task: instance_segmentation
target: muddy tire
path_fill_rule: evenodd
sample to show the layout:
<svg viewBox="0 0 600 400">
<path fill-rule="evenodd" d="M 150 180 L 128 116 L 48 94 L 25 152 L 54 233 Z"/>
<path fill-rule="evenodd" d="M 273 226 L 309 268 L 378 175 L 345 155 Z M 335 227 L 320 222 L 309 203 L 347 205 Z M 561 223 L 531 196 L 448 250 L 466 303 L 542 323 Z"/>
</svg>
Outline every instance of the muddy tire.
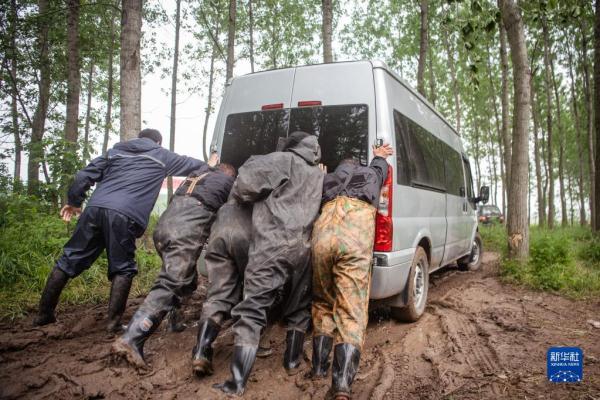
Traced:
<svg viewBox="0 0 600 400">
<path fill-rule="evenodd" d="M 467 271 L 474 271 L 478 270 L 481 266 L 481 262 L 483 253 L 483 249 L 482 240 L 479 232 L 477 232 L 474 239 L 472 246 L 471 253 L 467 256 L 457 261 L 457 264 L 460 270 Z"/>
<path fill-rule="evenodd" d="M 425 251 L 422 247 L 418 247 L 413 260 L 407 284 L 407 299 L 406 306 L 402 307 L 391 307 L 391 314 L 394 319 L 404 322 L 415 322 L 421 317 L 425 310 L 427 301 L 429 277 L 429 263 L 427 255 Z"/>
</svg>

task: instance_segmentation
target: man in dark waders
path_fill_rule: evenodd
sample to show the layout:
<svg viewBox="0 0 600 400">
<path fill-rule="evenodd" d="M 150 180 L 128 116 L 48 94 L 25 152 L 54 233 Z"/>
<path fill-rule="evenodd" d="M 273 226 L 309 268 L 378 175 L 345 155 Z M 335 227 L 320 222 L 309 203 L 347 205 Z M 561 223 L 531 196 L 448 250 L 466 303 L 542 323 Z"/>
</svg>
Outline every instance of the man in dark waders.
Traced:
<svg viewBox="0 0 600 400">
<path fill-rule="evenodd" d="M 394 153 L 388 144 L 372 149 L 375 156 L 368 167 L 361 166 L 355 159 L 343 160 L 334 172 L 326 175 L 323 186 L 323 206 L 319 217 L 314 225 L 312 237 L 313 291 L 312 313 L 314 330 L 311 374 L 313 378 L 325 377 L 329 366 L 329 355 L 335 342 L 331 392 L 335 400 L 349 400 L 352 383 L 358 367 L 368 320 L 368 308 L 373 246 L 375 230 L 375 218 L 382 185 L 388 174 L 388 164 L 384 159 Z"/>
<path fill-rule="evenodd" d="M 244 271 L 248 262 L 248 252 L 252 235 L 252 205 L 246 204 L 238 204 L 235 199 L 231 199 L 219 210 L 206 248 L 205 261 L 209 284 L 207 297 L 203 305 L 199 325 L 197 341 L 192 354 L 192 364 L 194 373 L 200 377 L 214 373 L 212 364 L 213 354 L 212 344 L 215 340 L 224 322 L 229 319 L 232 308 L 242 300 L 242 286 Z"/>
<path fill-rule="evenodd" d="M 147 368 L 143 353 L 143 346 L 148 337 L 156 330 L 168 312 L 180 307 L 182 300 L 192 294 L 197 286 L 197 272 L 196 265 L 204 244 L 209 235 L 216 214 L 227 199 L 235 178 L 235 168 L 228 164 L 219 164 L 214 168 L 204 165 L 189 176 L 177 190 L 166 210 L 161 216 L 154 232 L 154 245 L 162 259 L 163 265 L 153 287 L 130 321 L 124 334 L 115 341 L 112 347 L 113 353 L 124 358 L 133 365 L 139 368 Z"/>
<path fill-rule="evenodd" d="M 232 377 L 216 387 L 227 393 L 242 395 L 255 360 L 261 334 L 267 322 L 267 313 L 282 290 L 286 288 L 286 298 L 283 307 L 283 319 L 287 326 L 286 347 L 283 366 L 289 371 L 299 368 L 303 340 L 310 321 L 310 283 L 311 279 L 310 256 L 310 233 L 321 202 L 323 174 L 319 167 L 320 153 L 317 137 L 303 132 L 294 132 L 288 138 L 282 151 L 260 156 L 252 156 L 241 168 L 230 195 L 239 202 L 253 204 L 252 223 L 252 241 L 249 252 L 249 259 L 244 278 L 243 300 L 233 308 L 231 315 L 236 321 L 233 326 L 235 342 L 230 368 Z"/>
<path fill-rule="evenodd" d="M 61 209 L 61 217 L 67 222 L 75 215 L 81 214 L 72 236 L 64 247 L 63 254 L 56 263 L 48 278 L 40 300 L 39 311 L 33 322 L 37 326 L 45 325 L 56 321 L 54 312 L 61 293 L 70 278 L 74 278 L 90 267 L 105 248 L 107 252 L 108 262 L 108 278 L 112 283 L 108 308 L 108 331 L 115 332 L 120 326 L 120 319 L 125 309 L 133 277 L 138 273 L 135 259 L 136 239 L 142 235 L 147 225 L 150 214 L 159 194 L 162 183 L 167 176 L 184 176 L 204 165 L 202 161 L 173 153 L 161 147 L 162 138 L 158 130 L 144 128 L 138 138 L 117 144 L 104 155 L 95 159 L 86 167 L 77 173 L 68 193 L 68 203 Z M 81 207 L 87 192 L 96 183 L 96 188 L 82 213 Z"/>
</svg>

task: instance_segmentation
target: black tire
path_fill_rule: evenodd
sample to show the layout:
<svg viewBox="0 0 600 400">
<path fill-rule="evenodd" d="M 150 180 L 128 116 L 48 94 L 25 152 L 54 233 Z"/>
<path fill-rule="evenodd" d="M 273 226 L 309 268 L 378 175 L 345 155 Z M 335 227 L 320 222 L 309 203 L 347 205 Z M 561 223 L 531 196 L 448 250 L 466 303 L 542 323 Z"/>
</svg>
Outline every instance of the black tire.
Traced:
<svg viewBox="0 0 600 400">
<path fill-rule="evenodd" d="M 429 263 L 427 255 L 425 251 L 422 247 L 418 247 L 412 262 L 406 289 L 407 297 L 406 307 L 391 307 L 391 314 L 394 319 L 404 322 L 415 322 L 422 316 L 425 310 L 427 301 L 429 277 Z"/>
<path fill-rule="evenodd" d="M 478 231 L 474 239 L 471 251 L 469 255 L 458 260 L 457 263 L 460 270 L 467 271 L 474 271 L 478 270 L 481 266 L 483 251 L 483 246 L 481 237 Z"/>
</svg>

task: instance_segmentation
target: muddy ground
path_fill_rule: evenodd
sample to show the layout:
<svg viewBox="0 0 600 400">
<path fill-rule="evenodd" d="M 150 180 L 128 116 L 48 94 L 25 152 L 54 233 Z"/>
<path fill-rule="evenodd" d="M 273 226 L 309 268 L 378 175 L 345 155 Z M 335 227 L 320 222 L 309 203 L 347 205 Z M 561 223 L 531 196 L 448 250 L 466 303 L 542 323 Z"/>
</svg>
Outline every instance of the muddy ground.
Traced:
<svg viewBox="0 0 600 400">
<path fill-rule="evenodd" d="M 450 267 L 431 275 L 429 305 L 425 314 L 417 323 L 405 324 L 392 321 L 384 310 L 372 313 L 360 369 L 354 387 L 354 399 L 600 399 L 600 330 L 586 321 L 600 319 L 600 300 L 576 302 L 552 295 L 530 291 L 501 283 L 497 276 L 497 255 L 486 254 L 482 270 L 475 272 L 462 272 Z M 40 329 L 30 328 L 31 319 L 0 325 L 0 398 L 172 399 L 219 399 L 225 397 L 210 387 L 228 377 L 228 362 L 232 348 L 231 329 L 226 330 L 215 344 L 215 375 L 201 380 L 191 376 L 190 357 L 196 334 L 195 326 L 181 333 L 167 333 L 162 327 L 146 344 L 146 355 L 153 368 L 150 372 L 139 374 L 122 363 L 112 360 L 109 351 L 112 339 L 103 332 L 105 306 L 91 308 L 77 307 L 60 310 L 58 324 Z M 303 378 L 302 374 L 287 376 L 281 365 L 284 335 L 282 327 L 275 327 L 268 336 L 275 351 L 271 357 L 257 360 L 244 397 L 248 399 L 324 399 L 330 380 L 314 383 Z M 553 384 L 546 382 L 546 350 L 553 345 L 581 346 L 585 359 L 583 384 Z M 205 290 L 202 286 L 186 310 L 186 322 L 192 326 L 197 319 Z M 126 321 L 142 298 L 130 300 Z M 307 358 L 311 348 L 306 342 Z"/>
</svg>

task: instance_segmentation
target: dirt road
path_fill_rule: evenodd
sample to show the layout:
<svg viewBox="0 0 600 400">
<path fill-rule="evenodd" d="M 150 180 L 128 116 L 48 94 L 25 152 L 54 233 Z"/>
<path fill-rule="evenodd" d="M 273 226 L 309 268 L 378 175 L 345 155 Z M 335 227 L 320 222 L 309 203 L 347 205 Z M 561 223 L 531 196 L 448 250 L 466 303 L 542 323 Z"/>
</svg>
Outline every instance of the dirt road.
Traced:
<svg viewBox="0 0 600 400">
<path fill-rule="evenodd" d="M 431 275 L 429 306 L 421 320 L 413 324 L 396 323 L 380 310 L 372 314 L 360 369 L 354 387 L 355 399 L 535 399 L 600 399 L 600 330 L 586 321 L 600 319 L 600 301 L 576 302 L 552 295 L 533 292 L 500 283 L 497 277 L 497 255 L 486 254 L 482 270 L 475 272 L 462 272 L 449 268 Z M 227 329 L 215 344 L 215 376 L 200 380 L 191 375 L 190 357 L 196 334 L 195 326 L 181 333 L 167 333 L 162 329 L 146 344 L 146 354 L 154 370 L 140 375 L 122 363 L 115 363 L 108 354 L 111 341 L 102 330 L 105 306 L 90 309 L 79 307 L 61 311 L 58 324 L 41 329 L 30 329 L 30 320 L 0 325 L 0 398 L 90 398 L 131 399 L 135 398 L 182 399 L 219 399 L 224 397 L 210 386 L 228 377 L 228 361 L 232 347 L 231 331 Z M 257 361 L 245 395 L 245 399 L 324 399 L 330 380 L 316 383 L 303 379 L 302 374 L 287 376 L 281 365 L 284 330 L 276 326 L 268 335 L 276 352 L 271 357 Z M 552 345 L 581 346 L 585 359 L 583 384 L 552 384 L 545 382 L 546 350 Z M 204 290 L 200 290 L 186 312 L 186 321 L 191 325 L 198 317 Z M 126 321 L 142 299 L 134 299 L 128 310 Z"/>
</svg>

